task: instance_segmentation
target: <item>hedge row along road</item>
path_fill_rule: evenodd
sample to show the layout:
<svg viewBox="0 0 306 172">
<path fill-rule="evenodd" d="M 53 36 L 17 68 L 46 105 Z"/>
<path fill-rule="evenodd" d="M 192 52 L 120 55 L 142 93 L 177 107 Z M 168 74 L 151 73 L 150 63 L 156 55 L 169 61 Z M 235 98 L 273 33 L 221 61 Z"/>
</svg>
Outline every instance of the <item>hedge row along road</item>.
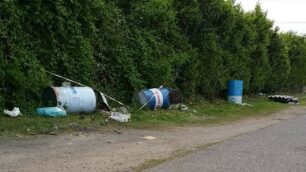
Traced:
<svg viewBox="0 0 306 172">
<path fill-rule="evenodd" d="M 57 0 L 37 0 L 33 1 L 12 0 L 0 2 L 0 111 L 17 106 L 26 114 L 39 106 L 40 96 L 43 88 L 49 85 L 60 85 L 62 81 L 52 77 L 39 69 L 45 69 L 88 85 L 92 85 L 126 103 L 130 103 L 135 91 L 145 88 L 157 87 L 167 81 L 167 86 L 181 89 L 186 100 L 192 100 L 199 96 L 209 100 L 218 97 L 220 91 L 226 88 L 226 82 L 230 79 L 239 79 L 244 80 L 245 94 L 252 94 L 263 92 L 267 93 L 300 90 L 306 81 L 306 46 L 305 37 L 294 33 L 281 33 L 273 27 L 273 22 L 268 19 L 266 13 L 258 5 L 252 12 L 244 12 L 239 5 L 235 5 L 231 1 L 217 0 L 194 1 L 176 0 L 152 0 L 148 1 L 132 0 L 118 0 L 114 1 L 104 0 L 73 1 Z"/>
</svg>

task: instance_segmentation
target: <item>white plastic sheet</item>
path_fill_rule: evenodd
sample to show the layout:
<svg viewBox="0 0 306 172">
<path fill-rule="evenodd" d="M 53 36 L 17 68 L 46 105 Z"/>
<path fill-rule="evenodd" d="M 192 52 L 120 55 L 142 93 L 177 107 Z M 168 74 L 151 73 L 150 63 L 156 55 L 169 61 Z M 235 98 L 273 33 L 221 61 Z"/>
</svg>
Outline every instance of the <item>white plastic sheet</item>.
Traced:
<svg viewBox="0 0 306 172">
<path fill-rule="evenodd" d="M 21 115 L 20 109 L 17 107 L 13 107 L 15 108 L 11 111 L 7 110 L 3 110 L 5 111 L 3 112 L 11 117 L 16 117 L 20 115 Z"/>
<path fill-rule="evenodd" d="M 130 120 L 131 114 L 125 114 L 118 112 L 111 112 L 111 114 L 110 118 L 119 122 L 128 122 L 129 118 Z"/>
</svg>

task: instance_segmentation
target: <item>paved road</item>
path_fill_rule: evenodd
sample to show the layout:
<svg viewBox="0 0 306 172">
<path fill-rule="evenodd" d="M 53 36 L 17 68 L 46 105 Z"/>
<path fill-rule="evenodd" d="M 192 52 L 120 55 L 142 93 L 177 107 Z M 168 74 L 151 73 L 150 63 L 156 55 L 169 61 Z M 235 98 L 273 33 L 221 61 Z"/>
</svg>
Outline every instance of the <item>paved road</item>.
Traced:
<svg viewBox="0 0 306 172">
<path fill-rule="evenodd" d="M 257 131 L 242 135 L 224 142 L 215 145 L 207 149 L 195 152 L 184 157 L 167 162 L 151 169 L 145 171 L 172 172 L 186 172 L 190 171 L 195 172 L 249 172 L 306 172 L 306 114 L 271 126 Z"/>
</svg>

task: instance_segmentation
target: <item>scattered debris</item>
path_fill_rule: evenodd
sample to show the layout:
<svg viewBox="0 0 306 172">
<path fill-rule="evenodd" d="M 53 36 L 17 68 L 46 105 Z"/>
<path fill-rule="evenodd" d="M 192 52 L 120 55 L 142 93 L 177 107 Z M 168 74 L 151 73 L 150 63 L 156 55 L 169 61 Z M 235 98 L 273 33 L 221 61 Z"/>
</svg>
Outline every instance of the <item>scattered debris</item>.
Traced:
<svg viewBox="0 0 306 172">
<path fill-rule="evenodd" d="M 237 105 L 244 106 L 249 106 L 250 107 L 255 106 L 247 103 L 242 103 Z"/>
<path fill-rule="evenodd" d="M 128 113 L 126 114 L 119 112 L 111 112 L 110 118 L 119 122 L 128 122 L 129 118 L 130 120 L 131 114 Z"/>
<path fill-rule="evenodd" d="M 46 70 L 44 69 L 40 69 L 43 71 L 53 76 L 60 78 L 64 80 L 75 84 L 83 87 L 90 87 L 88 86 L 87 86 L 81 83 L 70 79 L 54 73 Z M 96 90 L 98 92 L 102 93 L 103 95 L 104 96 L 117 103 L 128 108 L 130 108 L 121 102 L 117 100 L 110 96 L 103 93 L 97 89 L 93 89 Z"/>
<path fill-rule="evenodd" d="M 162 86 L 158 88 L 153 88 L 140 91 L 138 94 L 138 99 L 141 105 L 143 105 L 137 110 L 140 110 L 144 108 L 146 106 L 150 108 L 148 109 L 155 110 L 159 108 L 167 109 L 168 108 L 170 104 L 169 97 L 169 89 Z"/>
<path fill-rule="evenodd" d="M 287 104 L 294 105 L 299 105 L 299 103 L 290 102 Z"/>
<path fill-rule="evenodd" d="M 175 110 L 188 111 L 189 109 L 187 105 L 180 103 L 178 104 L 171 104 L 169 107 L 169 109 Z"/>
<path fill-rule="evenodd" d="M 151 136 L 144 136 L 143 139 L 150 140 L 150 141 L 155 140 L 158 138 Z"/>
<path fill-rule="evenodd" d="M 111 115 L 111 111 L 109 111 L 101 110 L 101 112 L 100 110 L 101 114 L 103 114 L 107 116 L 110 116 Z"/>
<path fill-rule="evenodd" d="M 269 99 L 273 101 L 284 103 L 294 104 L 298 104 L 298 98 L 293 96 L 283 95 L 272 95 L 267 97 L 269 98 Z"/>
<path fill-rule="evenodd" d="M 265 94 L 261 92 L 257 94 L 259 94 L 259 96 L 265 96 Z"/>
<path fill-rule="evenodd" d="M 101 110 L 101 113 L 105 115 L 109 116 L 109 118 L 105 120 L 108 121 L 108 119 L 112 119 L 117 121 L 120 122 L 128 122 L 128 121 L 131 117 L 131 115 L 128 111 L 126 107 L 120 107 L 118 108 L 114 108 L 110 111 L 107 111 Z"/>
<path fill-rule="evenodd" d="M 110 111 L 111 108 L 110 107 L 106 98 L 105 99 L 105 95 L 101 92 L 99 92 L 100 97 L 99 95 L 98 98 L 97 103 L 97 107 L 103 110 Z"/>
<path fill-rule="evenodd" d="M 111 112 L 119 112 L 125 114 L 129 113 L 128 112 L 127 108 L 123 107 L 118 107 L 120 108 L 112 108 Z M 107 114 L 107 111 L 106 112 Z M 109 112 L 108 111 L 108 113 L 109 113 Z"/>
<path fill-rule="evenodd" d="M 182 103 L 182 95 L 181 90 L 177 89 L 170 89 L 169 91 L 169 95 L 170 103 L 173 104 L 178 104 Z"/>
<path fill-rule="evenodd" d="M 17 107 L 13 107 L 15 108 L 11 111 L 7 110 L 3 110 L 5 111 L 3 112 L 11 117 L 16 117 L 20 115 L 22 115 L 19 108 Z"/>
<path fill-rule="evenodd" d="M 180 109 L 182 111 L 186 111 L 190 109 L 185 105 L 185 104 L 181 104 Z"/>
<path fill-rule="evenodd" d="M 191 109 L 192 114 L 193 113 L 197 113 L 197 110 L 195 109 Z"/>
<path fill-rule="evenodd" d="M 70 82 L 65 81 L 62 83 L 62 87 L 71 87 L 71 86 Z"/>
<path fill-rule="evenodd" d="M 138 109 L 140 110 L 146 106 L 150 109 L 153 110 L 155 110 L 161 108 L 166 109 L 170 108 L 171 105 L 177 106 L 178 103 L 180 107 L 180 105 L 182 101 L 182 95 L 180 90 L 178 89 L 170 89 L 162 86 L 158 88 L 156 88 L 146 89 L 139 92 L 137 96 L 137 97 L 139 101 L 142 106 Z M 171 108 L 174 109 L 178 109 L 176 108 Z"/>
<path fill-rule="evenodd" d="M 42 98 L 42 103 L 43 107 L 58 107 L 65 110 L 68 113 L 88 113 L 93 112 L 96 108 L 97 101 L 96 94 L 92 88 L 88 87 L 73 87 L 69 86 L 63 87 L 54 87 L 52 86 L 47 88 L 43 91 Z"/>
<path fill-rule="evenodd" d="M 120 107 L 119 106 L 118 111 L 124 114 L 128 114 L 128 111 L 126 107 Z"/>
<path fill-rule="evenodd" d="M 37 112 L 38 115 L 42 116 L 51 117 L 55 117 L 66 116 L 67 114 L 65 110 L 57 107 L 46 107 L 42 108 L 37 108 L 36 112 Z"/>
<path fill-rule="evenodd" d="M 171 104 L 169 107 L 169 109 L 174 110 L 186 111 L 187 113 L 187 111 L 193 113 L 197 113 L 197 110 L 195 109 L 188 109 L 190 108 L 186 105 L 181 103 L 177 104 Z"/>
</svg>

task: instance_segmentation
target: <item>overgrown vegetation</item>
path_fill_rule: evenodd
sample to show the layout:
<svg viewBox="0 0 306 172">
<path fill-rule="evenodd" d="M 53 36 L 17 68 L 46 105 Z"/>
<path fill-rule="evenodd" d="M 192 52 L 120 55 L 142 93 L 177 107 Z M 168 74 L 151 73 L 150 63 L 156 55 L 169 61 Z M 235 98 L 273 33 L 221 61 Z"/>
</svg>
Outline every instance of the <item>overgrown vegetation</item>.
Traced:
<svg viewBox="0 0 306 172">
<path fill-rule="evenodd" d="M 292 33 L 279 33 L 278 29 L 273 29 L 273 22 L 267 19 L 266 14 L 258 5 L 253 12 L 244 12 L 239 5 L 234 5 L 231 1 L 217 0 L 118 0 L 114 1 L 104 0 L 71 1 L 61 0 L 34 0 L 30 1 L 16 0 L 6 0 L 0 2 L 0 110 L 16 106 L 20 107 L 24 113 L 33 111 L 39 104 L 40 95 L 43 88 L 50 84 L 59 85 L 61 81 L 49 76 L 39 69 L 45 69 L 60 74 L 88 85 L 93 85 L 125 102 L 129 102 L 135 91 L 147 87 L 156 87 L 166 82 L 168 86 L 180 88 L 187 100 L 199 96 L 209 99 L 215 98 L 221 90 L 226 88 L 226 82 L 230 79 L 244 79 L 245 93 L 250 94 L 261 92 L 276 92 L 284 90 L 300 90 L 302 86 L 306 85 L 306 44 L 305 37 Z"/>
</svg>

